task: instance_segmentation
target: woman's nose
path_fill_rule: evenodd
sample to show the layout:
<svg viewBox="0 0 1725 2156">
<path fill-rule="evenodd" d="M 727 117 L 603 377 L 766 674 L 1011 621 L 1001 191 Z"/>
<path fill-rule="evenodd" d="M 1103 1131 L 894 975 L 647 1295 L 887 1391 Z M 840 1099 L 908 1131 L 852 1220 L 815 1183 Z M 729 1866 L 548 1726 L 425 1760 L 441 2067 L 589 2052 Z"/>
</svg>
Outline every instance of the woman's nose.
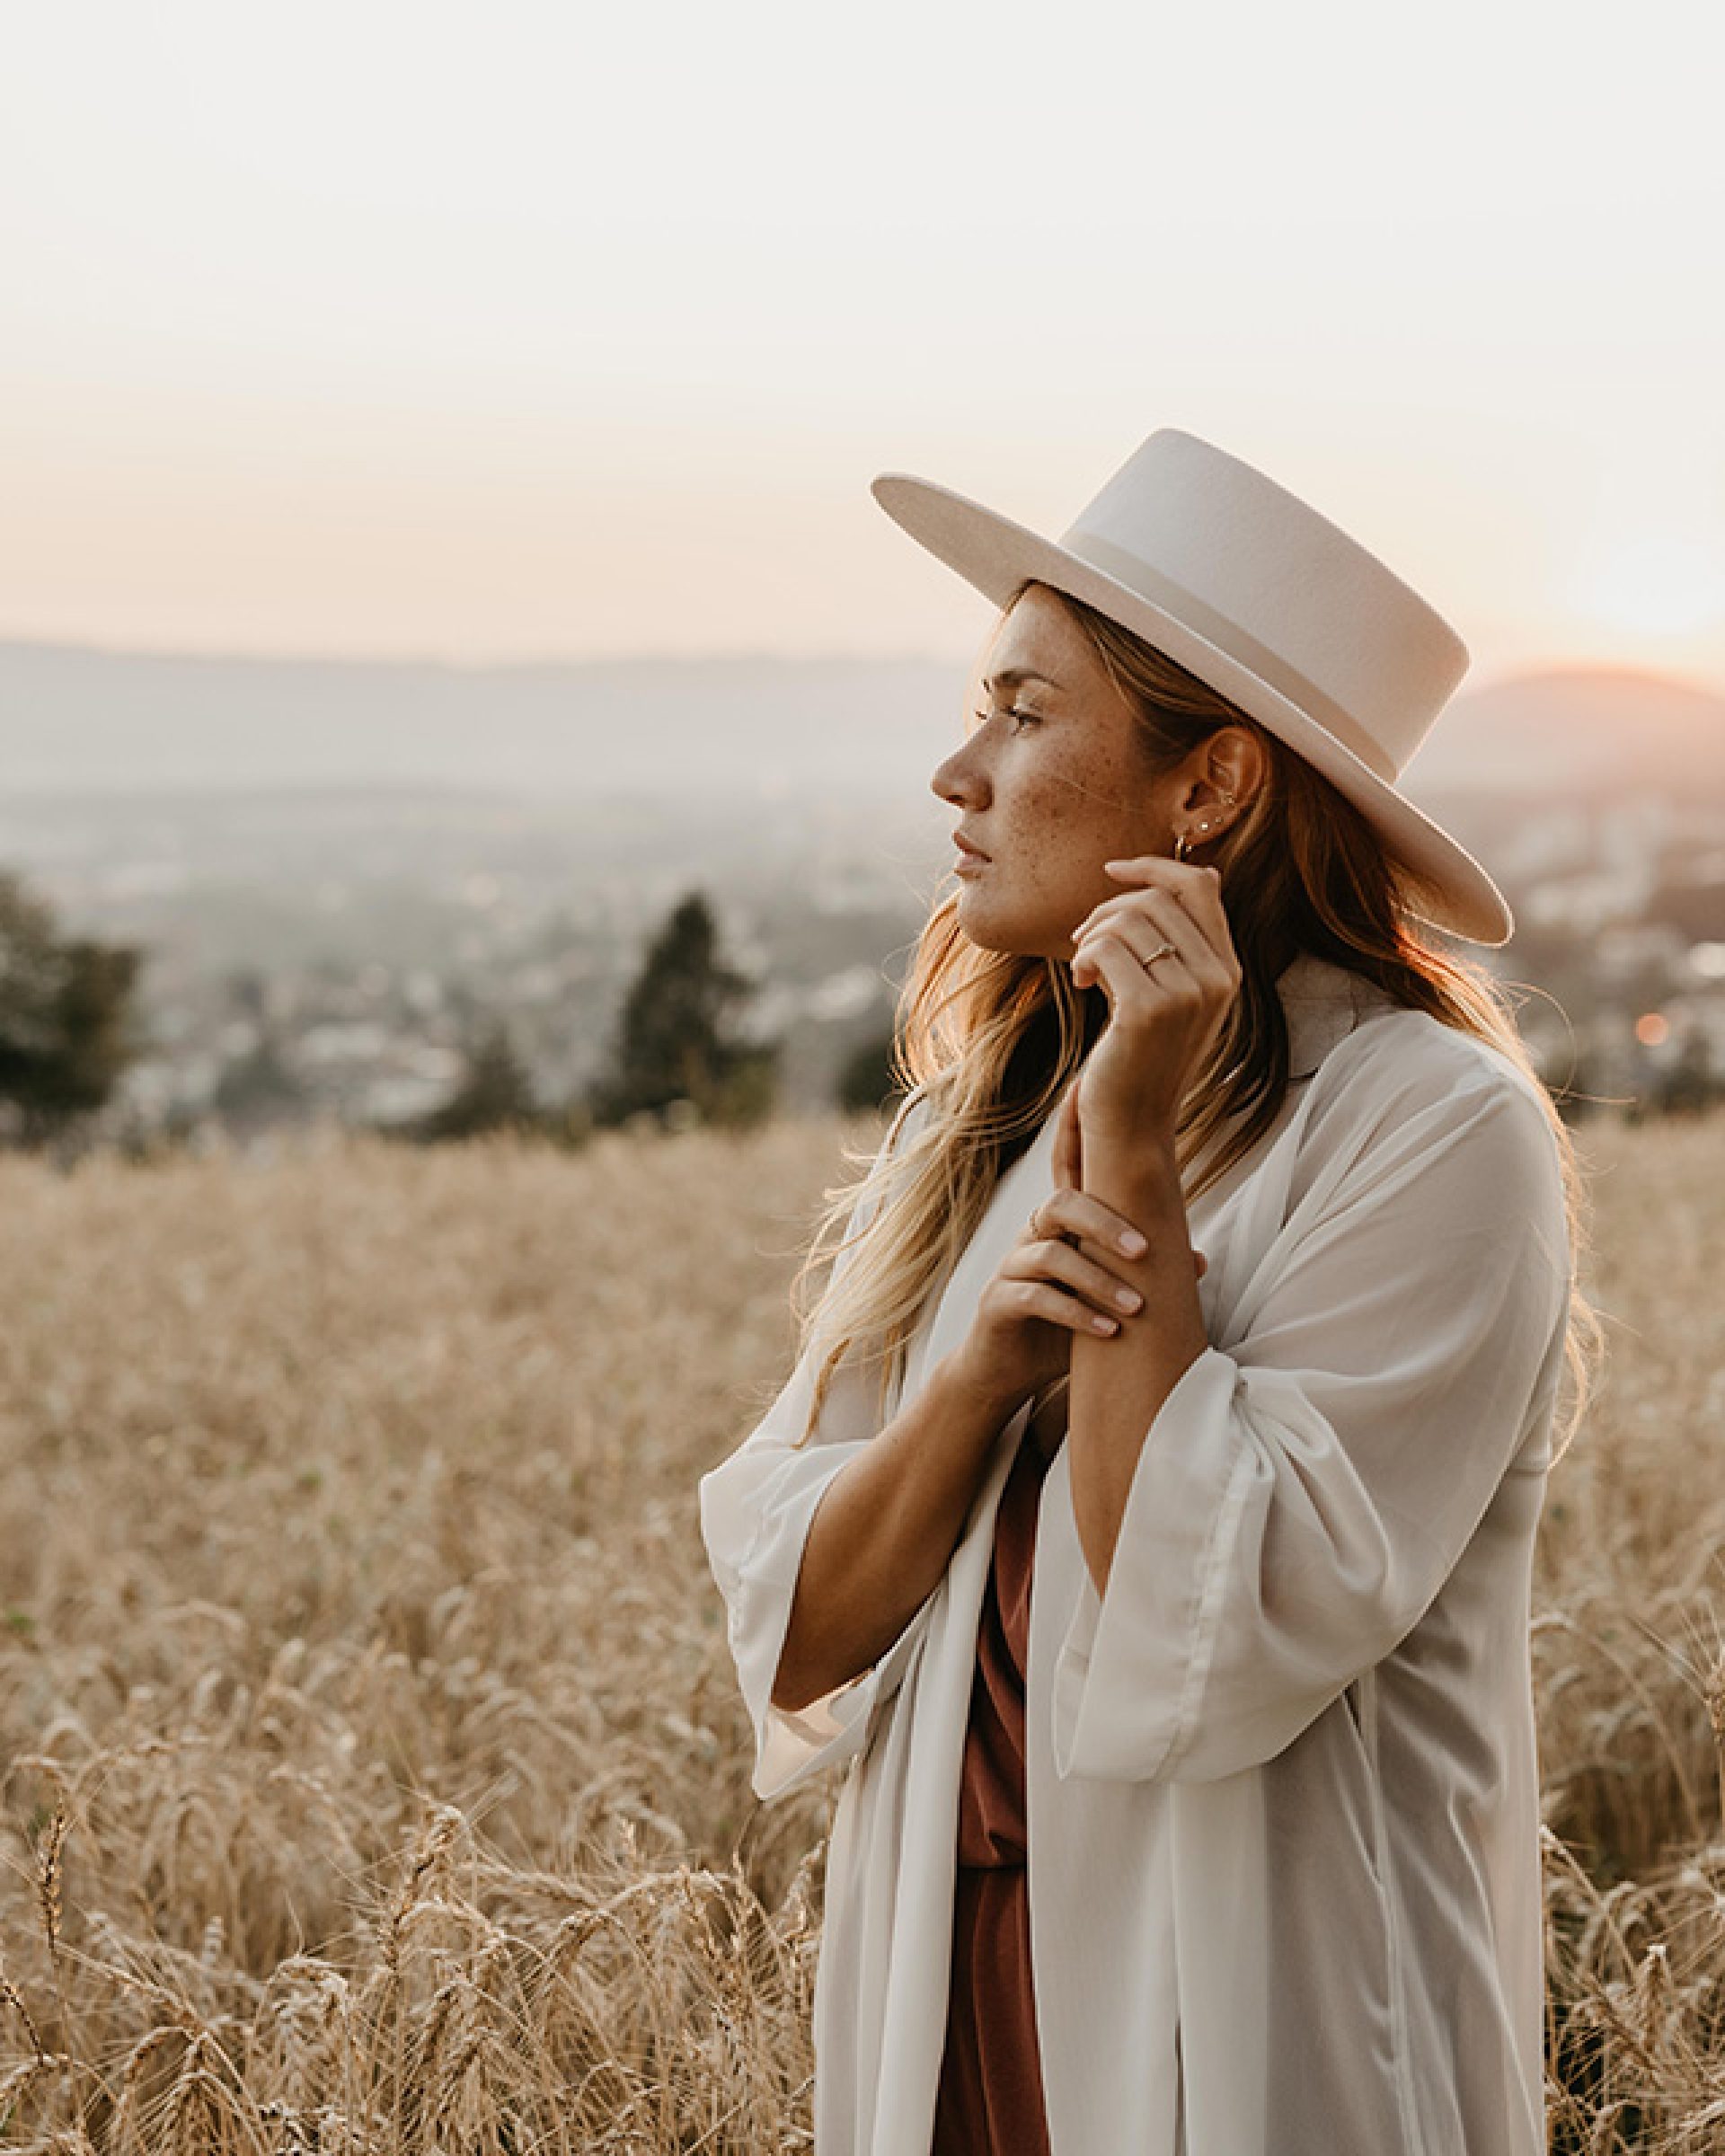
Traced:
<svg viewBox="0 0 1725 2156">
<path fill-rule="evenodd" d="M 930 782 L 932 791 L 942 800 L 956 806 L 974 801 L 981 791 L 981 773 L 968 754 L 969 744 L 966 745 L 940 763 L 933 774 Z"/>
</svg>

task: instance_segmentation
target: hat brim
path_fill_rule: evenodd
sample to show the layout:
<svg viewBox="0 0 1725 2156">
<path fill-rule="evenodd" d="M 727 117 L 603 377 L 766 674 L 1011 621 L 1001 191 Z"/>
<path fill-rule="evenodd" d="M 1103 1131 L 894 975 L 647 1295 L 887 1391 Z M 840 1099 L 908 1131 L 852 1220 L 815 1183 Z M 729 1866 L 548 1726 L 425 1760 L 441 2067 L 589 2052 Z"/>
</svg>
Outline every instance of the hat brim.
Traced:
<svg viewBox="0 0 1725 2156">
<path fill-rule="evenodd" d="M 1501 890 L 1473 854 L 1273 685 L 1182 620 L 1055 542 L 946 487 L 907 473 L 889 472 L 876 475 L 870 490 L 885 511 L 916 540 L 1002 608 L 1024 579 L 1034 579 L 1090 604 L 1148 641 L 1225 694 L 1305 757 L 1370 818 L 1406 874 L 1406 908 L 1416 917 L 1469 941 L 1497 948 L 1508 941 L 1514 927 L 1513 914 Z"/>
</svg>

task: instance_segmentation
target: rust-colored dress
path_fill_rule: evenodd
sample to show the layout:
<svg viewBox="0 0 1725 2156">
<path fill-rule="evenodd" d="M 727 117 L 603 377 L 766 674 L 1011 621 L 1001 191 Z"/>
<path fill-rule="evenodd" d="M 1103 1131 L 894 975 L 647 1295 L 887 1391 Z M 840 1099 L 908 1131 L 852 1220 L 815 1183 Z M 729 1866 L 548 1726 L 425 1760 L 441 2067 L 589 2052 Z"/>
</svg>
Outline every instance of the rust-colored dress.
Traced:
<svg viewBox="0 0 1725 2156">
<path fill-rule="evenodd" d="M 1035 2020 L 1029 1930 L 1024 1783 L 1025 1679 L 1033 1549 L 1041 1485 L 1057 1444 L 1028 1424 L 999 1500 L 991 1569 L 979 1620 L 977 1664 L 961 1768 L 951 1990 L 931 2156 L 1046 2156 L 1048 2147 Z"/>
</svg>

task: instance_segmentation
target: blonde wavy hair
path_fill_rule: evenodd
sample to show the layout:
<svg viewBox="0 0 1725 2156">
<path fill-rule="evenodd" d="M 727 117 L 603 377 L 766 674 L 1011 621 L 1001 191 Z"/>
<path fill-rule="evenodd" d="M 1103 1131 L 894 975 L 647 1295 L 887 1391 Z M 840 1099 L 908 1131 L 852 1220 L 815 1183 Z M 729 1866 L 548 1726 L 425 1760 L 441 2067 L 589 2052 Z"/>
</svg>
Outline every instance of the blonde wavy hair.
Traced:
<svg viewBox="0 0 1725 2156">
<path fill-rule="evenodd" d="M 1134 712 L 1147 776 L 1171 768 L 1222 726 L 1250 727 L 1268 757 L 1263 785 L 1211 853 L 1243 980 L 1217 1039 L 1192 1079 L 1175 1127 L 1176 1155 L 1189 1202 L 1253 1146 L 1276 1118 L 1289 1081 L 1289 1044 L 1276 976 L 1302 950 L 1352 969 L 1395 1000 L 1491 1043 L 1534 1080 L 1558 1144 L 1577 1268 L 1590 1234 L 1586 1192 L 1572 1139 L 1529 1057 L 1503 987 L 1482 965 L 1445 953 L 1420 935 L 1408 911 L 1420 894 L 1364 814 L 1305 758 L 1172 658 L 1075 596 L 1054 590 Z M 845 1148 L 845 1162 L 862 1172 L 822 1192 L 828 1203 L 791 1290 L 801 1353 L 826 1340 L 801 1445 L 811 1435 L 838 1362 L 880 1363 L 881 1417 L 919 1316 L 967 1245 L 1002 1174 L 1035 1138 L 1108 1021 L 1105 991 L 1074 986 L 1067 960 L 981 949 L 958 925 L 956 891 L 936 903 L 920 937 L 897 1012 L 889 1068 L 895 1087 L 907 1091 L 879 1159 Z M 1568 1448 L 1593 1392 L 1604 1333 L 1578 1279 L 1572 1286 L 1565 1354 L 1569 1395 L 1553 1457 Z M 863 1226 L 847 1236 L 849 1220 L 872 1168 L 879 1195 Z M 892 1142 L 918 1099 L 931 1110 L 901 1151 Z M 1028 579 L 1009 596 L 1002 618 L 1031 586 Z M 844 1252 L 842 1274 L 827 1269 Z"/>
</svg>

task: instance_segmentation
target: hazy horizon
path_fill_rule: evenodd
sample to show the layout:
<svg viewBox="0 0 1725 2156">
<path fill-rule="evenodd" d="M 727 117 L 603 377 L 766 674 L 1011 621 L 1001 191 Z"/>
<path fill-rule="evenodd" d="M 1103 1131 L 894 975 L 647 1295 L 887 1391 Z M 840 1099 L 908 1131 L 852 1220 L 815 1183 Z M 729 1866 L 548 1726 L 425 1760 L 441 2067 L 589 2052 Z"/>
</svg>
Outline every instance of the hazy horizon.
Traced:
<svg viewBox="0 0 1725 2156">
<path fill-rule="evenodd" d="M 838 788 L 942 816 L 927 782 L 962 731 L 968 671 L 936 659 L 668 655 L 517 666 L 142 654 L 0 641 L 0 800 L 39 795 L 335 787 L 566 791 L 572 796 L 644 790 L 760 802 Z M 1568 667 L 1464 679 L 1408 764 L 1402 783 L 1413 800 L 1496 789 L 1559 796 L 1601 786 L 1712 793 L 1725 773 L 1725 688 L 1644 669 Z"/>
</svg>

